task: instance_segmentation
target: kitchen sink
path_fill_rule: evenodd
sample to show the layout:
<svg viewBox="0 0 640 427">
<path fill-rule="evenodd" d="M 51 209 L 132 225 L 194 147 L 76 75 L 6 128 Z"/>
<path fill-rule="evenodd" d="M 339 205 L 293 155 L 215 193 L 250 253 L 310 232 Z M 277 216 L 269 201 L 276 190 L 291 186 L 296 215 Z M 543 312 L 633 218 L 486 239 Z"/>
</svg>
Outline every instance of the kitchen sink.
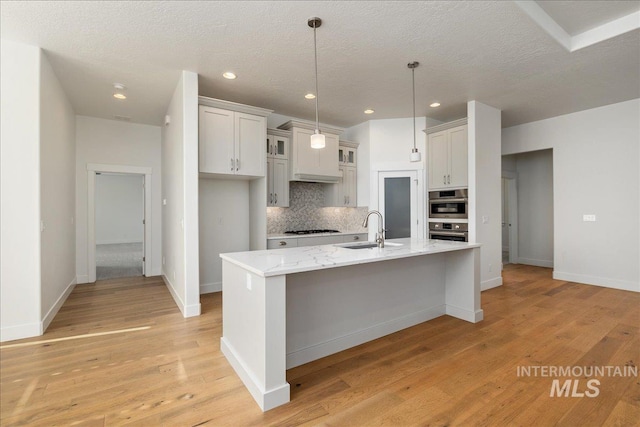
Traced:
<svg viewBox="0 0 640 427">
<path fill-rule="evenodd" d="M 378 247 L 377 243 L 373 242 L 361 242 L 359 243 L 337 244 L 333 246 L 340 247 L 350 249 L 368 249 Z M 385 247 L 393 247 L 402 246 L 402 244 L 400 243 L 385 242 Z"/>
</svg>

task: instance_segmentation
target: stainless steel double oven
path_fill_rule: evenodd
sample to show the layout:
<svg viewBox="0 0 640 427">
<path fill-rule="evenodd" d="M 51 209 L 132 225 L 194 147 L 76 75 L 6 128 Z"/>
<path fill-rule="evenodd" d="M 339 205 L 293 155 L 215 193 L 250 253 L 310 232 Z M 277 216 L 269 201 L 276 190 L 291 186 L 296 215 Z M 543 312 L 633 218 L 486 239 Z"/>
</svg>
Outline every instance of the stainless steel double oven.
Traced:
<svg viewBox="0 0 640 427">
<path fill-rule="evenodd" d="M 449 190 L 433 191 L 429 192 L 429 215 L 430 219 L 442 219 L 443 222 L 429 222 L 429 239 L 461 241 L 465 242 L 468 241 L 468 222 L 444 222 L 449 219 L 457 220 L 462 219 L 468 219 L 468 189 L 457 189 L 455 190 Z"/>
</svg>

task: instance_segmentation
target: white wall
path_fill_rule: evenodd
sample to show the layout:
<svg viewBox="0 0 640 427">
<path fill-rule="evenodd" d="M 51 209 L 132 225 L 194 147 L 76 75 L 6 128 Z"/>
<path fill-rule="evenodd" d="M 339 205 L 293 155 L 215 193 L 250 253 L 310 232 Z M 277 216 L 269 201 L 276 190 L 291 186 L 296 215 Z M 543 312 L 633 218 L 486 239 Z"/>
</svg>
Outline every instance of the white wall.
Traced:
<svg viewBox="0 0 640 427">
<path fill-rule="evenodd" d="M 501 111 L 476 101 L 470 101 L 467 108 L 468 120 L 469 197 L 470 201 L 469 214 L 469 242 L 482 243 L 481 252 L 481 289 L 485 290 L 502 285 L 501 269 L 502 263 L 501 221 Z"/>
<path fill-rule="evenodd" d="M 144 175 L 124 174 L 104 174 L 96 175 L 95 186 L 95 234 L 96 244 L 138 243 L 144 240 L 144 226 L 142 222 L 144 215 L 144 194 L 143 189 Z"/>
<path fill-rule="evenodd" d="M 151 234 L 150 238 L 151 256 L 146 265 L 146 276 L 159 275 L 161 270 L 162 239 L 161 216 L 161 187 L 162 183 L 161 158 L 161 127 L 81 116 L 76 116 L 76 216 L 77 220 L 76 235 L 76 269 L 79 283 L 87 283 L 89 277 L 87 256 L 88 234 L 88 213 L 87 163 L 144 167 L 150 167 L 152 171 L 151 188 L 146 190 L 151 192 L 151 211 L 147 218 L 151 223 Z"/>
<path fill-rule="evenodd" d="M 516 163 L 518 194 L 518 263 L 553 268 L 553 156 L 551 149 L 532 152 L 515 155 Z"/>
<path fill-rule="evenodd" d="M 0 156 L 0 340 L 4 341 L 33 336 L 41 334 L 40 275 L 40 149 L 39 133 L 40 129 L 40 69 L 41 51 L 36 47 L 12 42 L 2 39 L 0 49 L 0 129 L 1 133 Z"/>
<path fill-rule="evenodd" d="M 553 148 L 554 233 L 554 278 L 621 289 L 640 291 L 640 189 L 640 99 L 628 101 L 504 129 L 502 151 L 504 155 Z M 597 222 L 583 222 L 583 214 L 595 214 Z"/>
<path fill-rule="evenodd" d="M 40 130 L 40 216 L 45 228 L 41 235 L 41 313 L 44 331 L 73 289 L 76 283 L 75 188 L 75 151 L 76 147 L 75 130 L 75 113 L 66 95 L 47 58 L 44 54 L 41 59 Z"/>
<path fill-rule="evenodd" d="M 222 263 L 218 254 L 228 252 L 246 251 L 250 249 L 250 231 L 248 225 L 250 220 L 249 197 L 249 181 L 239 180 L 199 179 L 199 231 L 200 289 L 201 293 L 222 291 Z"/>
<path fill-rule="evenodd" d="M 198 101 L 197 74 L 191 72 L 183 71 L 175 90 L 167 112 L 171 120 L 171 124 L 162 128 L 162 199 L 166 200 L 162 215 L 162 254 L 165 261 L 162 270 L 163 277 L 174 299 L 185 317 L 200 315 L 199 290 L 198 193 Z"/>
</svg>

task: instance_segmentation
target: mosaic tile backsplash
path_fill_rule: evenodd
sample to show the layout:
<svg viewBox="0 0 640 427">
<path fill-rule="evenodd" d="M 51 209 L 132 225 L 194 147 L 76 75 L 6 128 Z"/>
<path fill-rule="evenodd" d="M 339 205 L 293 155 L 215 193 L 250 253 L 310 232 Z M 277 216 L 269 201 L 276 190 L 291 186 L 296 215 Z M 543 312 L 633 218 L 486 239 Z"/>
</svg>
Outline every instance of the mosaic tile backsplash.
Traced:
<svg viewBox="0 0 640 427">
<path fill-rule="evenodd" d="M 339 207 L 323 207 L 324 199 L 324 184 L 292 181 L 290 185 L 290 208 L 267 208 L 267 234 L 281 234 L 289 230 L 322 229 L 334 229 L 344 232 L 366 232 L 366 229 L 362 227 L 362 223 L 368 211 L 366 207 L 351 208 Z"/>
</svg>

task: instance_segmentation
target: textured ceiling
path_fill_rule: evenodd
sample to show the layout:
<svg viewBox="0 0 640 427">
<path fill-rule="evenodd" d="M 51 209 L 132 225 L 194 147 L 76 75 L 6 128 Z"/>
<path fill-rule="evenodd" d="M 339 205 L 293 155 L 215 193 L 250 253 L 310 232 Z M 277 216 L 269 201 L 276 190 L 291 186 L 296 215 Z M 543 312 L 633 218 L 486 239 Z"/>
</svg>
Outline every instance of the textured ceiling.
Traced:
<svg viewBox="0 0 640 427">
<path fill-rule="evenodd" d="M 536 1 L 569 35 L 573 36 L 601 25 L 608 21 L 612 21 L 640 10 L 640 1 L 616 1 L 612 0 L 608 1 L 580 1 L 578 6 L 576 0 L 568 1 L 561 1 L 556 0 L 552 1 Z"/>
<path fill-rule="evenodd" d="M 129 116 L 133 122 L 160 125 L 182 69 L 199 73 L 200 94 L 271 109 L 277 113 L 305 119 L 314 118 L 314 103 L 304 99 L 303 94 L 313 91 L 313 32 L 307 25 L 307 18 L 319 15 L 324 23 L 317 31 L 318 41 L 320 121 L 345 128 L 371 119 L 412 116 L 411 73 L 406 64 L 411 61 L 421 62 L 416 70 L 417 114 L 445 121 L 466 116 L 466 102 L 474 99 L 503 110 L 503 127 L 514 125 L 640 97 L 640 31 L 636 30 L 571 53 L 559 45 L 512 2 L 502 1 L 405 2 L 372 1 L 128 2 L 1 2 L 1 37 L 43 47 L 78 114 L 113 119 L 114 115 Z M 113 82 L 126 84 L 129 98 L 121 103 L 111 97 Z M 224 80 L 220 74 L 230 69 L 239 76 L 235 81 Z M 625 2 L 569 2 L 579 9 L 586 3 L 603 5 Z M 443 104 L 437 110 L 427 106 L 436 100 Z M 366 117 L 362 110 L 373 107 L 375 114 Z M 612 17 L 602 15 L 602 23 Z"/>
</svg>

